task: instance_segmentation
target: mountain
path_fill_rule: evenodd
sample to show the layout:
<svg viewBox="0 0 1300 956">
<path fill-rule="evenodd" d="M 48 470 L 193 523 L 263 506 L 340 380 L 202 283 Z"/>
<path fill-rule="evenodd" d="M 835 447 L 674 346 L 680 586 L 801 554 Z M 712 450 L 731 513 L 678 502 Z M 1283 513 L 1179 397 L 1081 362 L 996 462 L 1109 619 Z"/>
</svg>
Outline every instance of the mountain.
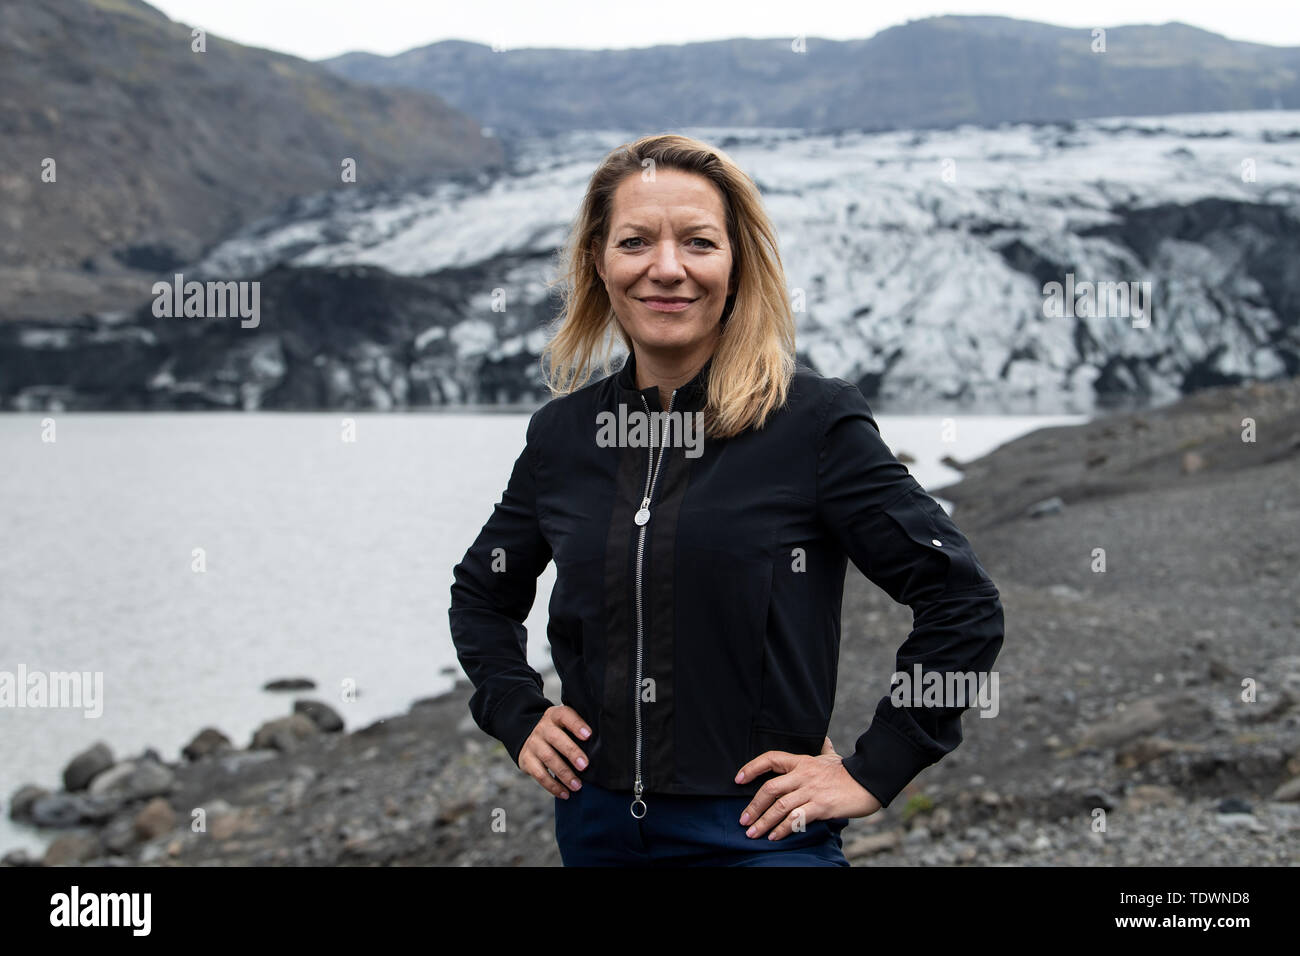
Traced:
<svg viewBox="0 0 1300 956">
<path fill-rule="evenodd" d="M 1162 403 L 1207 386 L 1295 376 L 1300 364 L 1300 110 L 923 131 L 808 135 L 787 131 L 692 130 L 729 153 L 757 182 L 774 223 L 796 311 L 799 355 L 821 372 L 851 380 L 882 411 L 1090 412 L 1104 406 Z M 501 174 L 395 189 L 336 190 L 296 202 L 232 235 L 186 272 L 186 279 L 257 281 L 262 311 L 256 328 L 233 318 L 156 318 L 148 303 L 120 321 L 0 324 L 0 407 L 23 410 L 112 408 L 391 409 L 469 403 L 535 403 L 547 398 L 537 367 L 548 324 L 560 308 L 553 261 L 597 161 L 633 131 L 568 133 L 520 141 Z M 1080 293 L 1087 283 L 1122 283 L 1138 292 L 1143 317 L 1098 296 L 1092 309 Z M 1069 310 L 1050 308 L 1054 282 L 1076 291 Z"/>
<path fill-rule="evenodd" d="M 61 316 L 133 305 L 146 296 L 157 273 L 197 258 L 214 242 L 292 196 L 343 188 L 341 165 L 345 157 L 357 160 L 357 184 L 484 169 L 502 161 L 502 146 L 472 120 L 430 93 L 372 87 L 354 82 L 311 62 L 206 36 L 206 52 L 193 51 L 191 29 L 138 0 L 3 0 L 0 11 L 0 318 Z M 55 182 L 41 179 L 45 158 L 54 159 Z"/>
<path fill-rule="evenodd" d="M 989 16 L 943 16 L 908 22 L 867 39 L 844 41 L 807 38 L 802 54 L 793 50 L 793 38 L 745 39 L 621 50 L 509 49 L 496 52 L 486 45 L 446 40 L 389 57 L 353 52 L 323 62 L 343 75 L 366 82 L 434 91 L 499 133 L 521 134 L 582 129 L 631 129 L 646 132 L 681 126 L 751 126 L 844 129 L 924 128 L 1026 121 L 1058 121 L 1097 117 L 1300 107 L 1300 50 L 1235 41 L 1181 23 L 1111 27 L 1105 33 L 1105 52 L 1095 52 L 1092 31 Z"/>
</svg>

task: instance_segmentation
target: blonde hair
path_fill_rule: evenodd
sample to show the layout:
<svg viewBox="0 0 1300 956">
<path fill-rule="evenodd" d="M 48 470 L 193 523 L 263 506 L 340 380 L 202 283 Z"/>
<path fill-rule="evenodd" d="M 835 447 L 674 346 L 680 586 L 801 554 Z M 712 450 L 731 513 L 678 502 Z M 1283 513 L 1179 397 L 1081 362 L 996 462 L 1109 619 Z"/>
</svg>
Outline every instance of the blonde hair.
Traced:
<svg viewBox="0 0 1300 956">
<path fill-rule="evenodd" d="M 607 240 L 614 192 L 628 175 L 642 174 L 644 167 L 673 169 L 703 175 L 721 192 L 733 257 L 732 276 L 737 284 L 722 313 L 719 339 L 709 369 L 704 413 L 705 433 L 711 437 L 729 438 L 749 427 L 761 428 L 770 413 L 785 403 L 795 365 L 795 324 L 775 232 L 755 184 L 725 153 L 697 139 L 675 134 L 647 136 L 618 147 L 605 157 L 593 175 L 559 260 L 558 275 L 549 285 L 563 283 L 564 310 L 549 326 L 554 332 L 542 352 L 543 375 L 553 397 L 570 393 L 590 380 L 596 352 L 603 342 L 602 371 L 609 375 L 612 332 L 616 330 L 629 354 L 634 345 L 615 317 L 609 297 L 596 268 L 596 252 Z"/>
</svg>

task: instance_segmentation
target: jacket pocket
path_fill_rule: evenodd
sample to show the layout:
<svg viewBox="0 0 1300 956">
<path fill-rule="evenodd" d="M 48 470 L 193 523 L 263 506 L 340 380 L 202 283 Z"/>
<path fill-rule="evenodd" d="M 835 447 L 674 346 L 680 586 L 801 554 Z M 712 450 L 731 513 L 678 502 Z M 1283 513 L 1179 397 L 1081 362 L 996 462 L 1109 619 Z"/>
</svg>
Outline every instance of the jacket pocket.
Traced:
<svg viewBox="0 0 1300 956">
<path fill-rule="evenodd" d="M 991 585 L 989 576 L 977 559 L 969 542 L 939 503 L 918 486 L 882 507 L 882 511 L 898 526 L 923 560 L 933 566 L 933 572 L 944 585 L 944 590 L 951 591 Z"/>
</svg>

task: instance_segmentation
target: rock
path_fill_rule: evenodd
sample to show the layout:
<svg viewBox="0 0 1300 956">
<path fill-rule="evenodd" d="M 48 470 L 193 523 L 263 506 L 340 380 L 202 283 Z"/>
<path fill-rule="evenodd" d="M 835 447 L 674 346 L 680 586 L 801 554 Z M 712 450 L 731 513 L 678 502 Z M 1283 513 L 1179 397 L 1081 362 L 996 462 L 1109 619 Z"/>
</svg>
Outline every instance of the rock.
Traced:
<svg viewBox="0 0 1300 956">
<path fill-rule="evenodd" d="M 226 841 L 236 835 L 249 829 L 254 816 L 254 811 L 250 808 L 240 808 L 231 812 L 219 813 L 214 812 L 208 823 L 208 833 L 213 840 L 220 841 Z"/>
<path fill-rule="evenodd" d="M 142 760 L 127 781 L 125 791 L 127 798 L 133 800 L 159 796 L 171 792 L 175 783 L 175 777 L 171 769 L 154 760 Z"/>
<path fill-rule="evenodd" d="M 118 855 L 126 855 L 139 841 L 135 831 L 134 816 L 128 812 L 114 817 L 104 828 L 100 833 L 100 838 L 104 846 L 110 853 Z"/>
<path fill-rule="evenodd" d="M 1116 753 L 1116 763 L 1124 768 L 1129 769 L 1144 765 L 1168 754 L 1179 752 L 1199 752 L 1204 749 L 1202 745 L 1190 742 L 1176 741 L 1154 735 L 1140 738 L 1125 745 Z"/>
<path fill-rule="evenodd" d="M 296 700 L 293 706 L 293 712 L 302 714 L 309 718 L 321 732 L 334 733 L 341 732 L 344 728 L 344 721 L 336 711 L 325 703 L 314 700 Z"/>
<path fill-rule="evenodd" d="M 29 822 L 31 818 L 32 805 L 41 797 L 50 794 L 48 790 L 38 786 L 27 784 L 19 788 L 10 799 L 9 818 L 14 821 Z"/>
<path fill-rule="evenodd" d="M 1183 455 L 1181 465 L 1182 473 L 1186 475 L 1194 474 L 1204 469 L 1206 464 L 1205 460 L 1203 456 L 1193 451 L 1188 451 Z"/>
<path fill-rule="evenodd" d="M 929 830 L 934 834 L 941 837 L 948 829 L 951 825 L 953 817 L 952 810 L 945 806 L 941 806 L 929 815 L 927 823 Z"/>
<path fill-rule="evenodd" d="M 134 830 L 139 839 L 143 841 L 151 840 L 174 829 L 176 822 L 176 815 L 170 804 L 161 797 L 155 797 L 141 809 L 134 819 Z"/>
<path fill-rule="evenodd" d="M 1058 496 L 1053 496 L 1031 505 L 1027 511 L 1028 517 L 1033 518 L 1037 518 L 1053 514 L 1060 513 L 1064 507 L 1064 501 Z"/>
<path fill-rule="evenodd" d="M 1248 814 L 1253 812 L 1251 805 L 1240 798 L 1231 797 L 1221 800 L 1216 809 L 1219 814 Z"/>
<path fill-rule="evenodd" d="M 64 788 L 69 792 L 75 792 L 86 789 L 94 777 L 115 764 L 111 750 L 104 742 L 98 742 L 72 759 L 63 771 Z"/>
<path fill-rule="evenodd" d="M 142 759 L 135 761 L 125 761 L 99 776 L 92 787 L 92 793 L 117 796 L 126 801 L 133 801 L 162 795 L 171 792 L 175 782 L 174 773 L 167 767 L 153 759 Z"/>
<path fill-rule="evenodd" d="M 959 472 L 964 472 L 967 466 L 950 455 L 945 455 L 940 459 L 940 463 Z"/>
<path fill-rule="evenodd" d="M 47 794 L 34 801 L 31 807 L 30 822 L 39 827 L 61 828 L 73 826 L 83 823 L 99 823 L 111 817 L 120 808 L 120 801 L 108 796 L 96 797 L 61 792 Z"/>
<path fill-rule="evenodd" d="M 319 733 L 316 724 L 304 715 L 296 713 L 286 717 L 267 721 L 256 730 L 249 749 L 274 749 L 285 753 L 294 751 L 302 741 Z"/>
<path fill-rule="evenodd" d="M 874 834 L 858 838 L 844 848 L 845 857 L 851 859 L 898 850 L 902 844 L 902 836 L 897 830 Z"/>
<path fill-rule="evenodd" d="M 1090 810 L 1099 807 L 1110 813 L 1119 802 L 1109 793 L 1098 788 L 1090 788 L 1082 793 L 1083 805 Z"/>
<path fill-rule="evenodd" d="M 1286 781 L 1277 788 L 1271 798 L 1275 801 L 1289 802 L 1292 801 L 1300 801 L 1300 776 L 1296 776 Z"/>
<path fill-rule="evenodd" d="M 208 727 L 200 731 L 182 750 L 182 754 L 185 759 L 193 761 L 232 750 L 233 745 L 229 738 L 220 731 L 214 728 Z"/>
<path fill-rule="evenodd" d="M 263 686 L 263 690 L 272 691 L 305 690 L 309 690 L 317 688 L 315 682 L 307 678 L 284 678 L 270 681 Z"/>
<path fill-rule="evenodd" d="M 929 829 L 921 824 L 912 828 L 906 832 L 903 838 L 903 845 L 911 847 L 917 847 L 929 844 L 931 840 L 931 834 Z"/>
<path fill-rule="evenodd" d="M 91 794 L 104 794 L 122 786 L 123 782 L 135 771 L 137 765 L 135 761 L 128 760 L 120 762 L 97 775 L 88 789 Z"/>
<path fill-rule="evenodd" d="M 1084 599 L 1085 595 L 1077 589 L 1065 584 L 1052 584 L 1047 589 L 1048 593 L 1055 597 L 1072 602 L 1076 602 Z"/>
<path fill-rule="evenodd" d="M 1117 705 L 1115 712 L 1087 729 L 1080 737 L 1080 747 L 1087 749 L 1116 747 L 1142 736 L 1151 734 L 1169 725 L 1182 722 L 1202 724 L 1212 719 L 1209 709 L 1204 701 L 1191 694 L 1180 694 L 1161 698 L 1145 697 Z"/>
<path fill-rule="evenodd" d="M 1215 820 L 1221 827 L 1235 829 L 1246 829 L 1255 832 L 1265 832 L 1268 828 L 1251 813 L 1218 813 Z"/>
<path fill-rule="evenodd" d="M 1170 787 L 1158 785 L 1139 785 L 1129 790 L 1124 799 L 1123 808 L 1125 812 L 1136 813 L 1150 807 L 1169 806 L 1176 806 L 1180 803 L 1176 792 Z"/>
<path fill-rule="evenodd" d="M 223 772 L 234 775 L 242 772 L 246 767 L 276 759 L 279 754 L 273 750 L 259 750 L 257 751 L 239 751 L 220 758 L 220 766 Z"/>
<path fill-rule="evenodd" d="M 43 866 L 75 865 L 91 860 L 101 855 L 101 845 L 96 835 L 85 831 L 63 834 L 53 840 L 47 848 L 43 860 Z"/>
<path fill-rule="evenodd" d="M 0 866 L 17 867 L 39 866 L 41 861 L 32 857 L 24 847 L 7 852 L 0 860 Z"/>
</svg>

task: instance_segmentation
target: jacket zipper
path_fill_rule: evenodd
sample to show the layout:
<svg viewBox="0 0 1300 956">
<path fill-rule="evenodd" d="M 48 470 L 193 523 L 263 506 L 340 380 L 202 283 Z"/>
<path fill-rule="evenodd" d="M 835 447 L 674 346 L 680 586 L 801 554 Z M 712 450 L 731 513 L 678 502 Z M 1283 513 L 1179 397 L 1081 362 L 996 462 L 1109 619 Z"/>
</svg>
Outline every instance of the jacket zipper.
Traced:
<svg viewBox="0 0 1300 956">
<path fill-rule="evenodd" d="M 658 473 L 666 451 L 670 420 L 665 415 L 658 459 L 654 457 L 653 442 L 650 448 L 645 491 L 641 505 L 634 518 L 635 524 L 639 527 L 635 581 L 635 601 L 637 630 L 634 693 L 635 739 L 635 768 L 634 799 L 629 809 L 635 819 L 644 818 L 648 808 L 642 797 L 643 789 L 641 769 L 642 744 L 641 693 L 643 653 L 642 572 L 646 531 L 650 516 L 650 506 Z M 677 389 L 673 390 L 667 412 L 671 413 Z M 646 398 L 641 395 L 648 420 L 651 416 Z"/>
</svg>

